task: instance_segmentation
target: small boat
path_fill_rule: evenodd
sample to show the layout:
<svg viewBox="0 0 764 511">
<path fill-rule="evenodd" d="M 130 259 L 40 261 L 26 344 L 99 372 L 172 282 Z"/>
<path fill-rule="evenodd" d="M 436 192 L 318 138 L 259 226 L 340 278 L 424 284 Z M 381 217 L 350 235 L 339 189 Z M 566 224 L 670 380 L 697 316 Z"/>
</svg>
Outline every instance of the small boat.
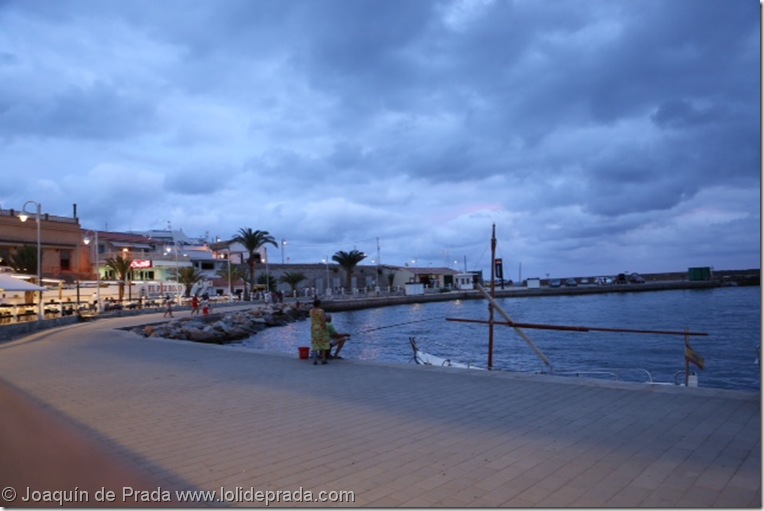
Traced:
<svg viewBox="0 0 764 511">
<path fill-rule="evenodd" d="M 446 367 L 484 370 L 484 368 L 466 363 L 454 361 L 450 359 L 435 356 L 420 350 L 414 337 L 409 337 L 409 341 L 414 354 L 412 359 L 416 364 Z"/>
</svg>

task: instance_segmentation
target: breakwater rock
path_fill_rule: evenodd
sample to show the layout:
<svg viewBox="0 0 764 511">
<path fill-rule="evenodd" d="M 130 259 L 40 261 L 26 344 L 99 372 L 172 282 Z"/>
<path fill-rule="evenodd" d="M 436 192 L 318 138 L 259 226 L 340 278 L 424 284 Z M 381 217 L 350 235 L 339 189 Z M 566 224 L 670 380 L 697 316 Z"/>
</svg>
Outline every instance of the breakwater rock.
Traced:
<svg viewBox="0 0 764 511">
<path fill-rule="evenodd" d="M 180 317 L 165 323 L 146 325 L 130 328 L 129 330 L 144 337 L 154 337 L 217 344 L 223 344 L 247 338 L 267 328 L 275 326 L 283 326 L 294 321 L 303 320 L 309 317 L 309 311 L 285 304 L 262 306 L 250 310 L 213 314 L 207 317 L 199 316 Z"/>
</svg>

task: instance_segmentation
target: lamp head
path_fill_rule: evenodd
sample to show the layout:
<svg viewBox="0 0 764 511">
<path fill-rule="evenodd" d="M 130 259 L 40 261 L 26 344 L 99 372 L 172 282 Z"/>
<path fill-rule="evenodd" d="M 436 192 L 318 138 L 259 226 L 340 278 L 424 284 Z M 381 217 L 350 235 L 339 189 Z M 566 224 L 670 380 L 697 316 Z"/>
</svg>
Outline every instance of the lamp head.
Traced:
<svg viewBox="0 0 764 511">
<path fill-rule="evenodd" d="M 22 222 L 26 222 L 26 221 L 29 217 L 29 215 L 25 213 L 20 213 L 18 216 L 21 221 Z"/>
</svg>

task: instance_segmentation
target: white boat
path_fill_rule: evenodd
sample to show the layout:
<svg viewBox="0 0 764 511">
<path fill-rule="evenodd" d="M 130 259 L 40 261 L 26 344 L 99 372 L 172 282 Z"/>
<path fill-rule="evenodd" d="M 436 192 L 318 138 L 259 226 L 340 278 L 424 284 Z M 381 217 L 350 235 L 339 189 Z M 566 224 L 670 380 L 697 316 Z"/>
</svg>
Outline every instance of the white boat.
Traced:
<svg viewBox="0 0 764 511">
<path fill-rule="evenodd" d="M 450 359 L 435 356 L 420 350 L 417 345 L 414 337 L 410 337 L 409 340 L 414 354 L 413 356 L 413 360 L 416 364 L 425 365 L 456 368 L 473 369 L 484 370 L 484 368 L 467 363 L 454 361 Z"/>
</svg>

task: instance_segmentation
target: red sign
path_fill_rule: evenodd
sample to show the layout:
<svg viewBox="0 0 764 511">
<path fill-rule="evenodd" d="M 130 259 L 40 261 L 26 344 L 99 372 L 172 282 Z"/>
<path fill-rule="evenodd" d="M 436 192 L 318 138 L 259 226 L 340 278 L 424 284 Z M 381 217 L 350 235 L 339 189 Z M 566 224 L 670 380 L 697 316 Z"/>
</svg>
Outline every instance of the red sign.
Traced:
<svg viewBox="0 0 764 511">
<path fill-rule="evenodd" d="M 131 269 L 142 269 L 149 268 L 153 267 L 152 262 L 151 260 L 133 260 L 131 263 Z"/>
</svg>

